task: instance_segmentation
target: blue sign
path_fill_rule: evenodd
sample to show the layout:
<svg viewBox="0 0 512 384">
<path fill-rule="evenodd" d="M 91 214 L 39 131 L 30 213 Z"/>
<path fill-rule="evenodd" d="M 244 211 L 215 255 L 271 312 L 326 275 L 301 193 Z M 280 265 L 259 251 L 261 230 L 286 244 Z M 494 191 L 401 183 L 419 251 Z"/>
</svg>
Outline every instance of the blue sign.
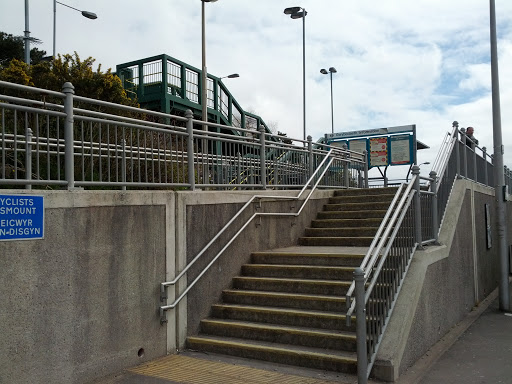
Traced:
<svg viewBox="0 0 512 384">
<path fill-rule="evenodd" d="M 43 196 L 23 195 L 0 195 L 0 241 L 30 239 L 42 239 L 44 236 L 44 203 Z"/>
</svg>

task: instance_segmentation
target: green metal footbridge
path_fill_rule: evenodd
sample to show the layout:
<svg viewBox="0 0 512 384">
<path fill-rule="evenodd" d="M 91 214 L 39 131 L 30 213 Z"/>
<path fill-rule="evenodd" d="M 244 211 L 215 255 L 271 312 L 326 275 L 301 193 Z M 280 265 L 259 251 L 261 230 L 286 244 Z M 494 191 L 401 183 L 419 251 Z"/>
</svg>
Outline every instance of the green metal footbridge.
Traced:
<svg viewBox="0 0 512 384">
<path fill-rule="evenodd" d="M 207 103 L 208 122 L 252 130 L 258 130 L 263 126 L 266 132 L 271 133 L 267 125 L 259 116 L 245 111 L 235 99 L 219 77 L 208 74 L 207 79 L 207 100 L 203 100 L 203 78 L 201 70 L 167 55 L 164 54 L 117 65 L 116 72 L 121 79 L 124 88 L 127 93 L 136 97 L 142 108 L 174 115 L 183 115 L 187 109 L 192 110 L 195 118 L 202 120 L 202 109 L 203 101 Z"/>
</svg>

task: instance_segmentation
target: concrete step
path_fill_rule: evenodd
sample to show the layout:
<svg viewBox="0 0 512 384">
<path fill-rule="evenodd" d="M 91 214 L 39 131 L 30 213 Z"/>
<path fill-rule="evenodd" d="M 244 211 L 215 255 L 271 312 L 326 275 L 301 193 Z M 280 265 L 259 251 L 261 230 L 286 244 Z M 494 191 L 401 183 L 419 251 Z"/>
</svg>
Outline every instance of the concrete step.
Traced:
<svg viewBox="0 0 512 384">
<path fill-rule="evenodd" d="M 259 277 L 239 276 L 233 278 L 233 287 L 237 289 L 253 290 L 296 293 L 334 295 L 340 296 L 345 295 L 351 283 L 347 281 L 321 280 L 305 279 L 274 278 Z"/>
<path fill-rule="evenodd" d="M 310 265 L 339 266 L 359 266 L 365 255 L 363 254 L 347 254 L 325 253 L 309 253 L 277 252 L 256 252 L 252 254 L 252 261 L 256 264 L 277 264 Z"/>
<path fill-rule="evenodd" d="M 358 203 L 364 203 L 369 201 L 374 202 L 384 202 L 391 203 L 395 195 L 396 194 L 378 194 L 374 195 L 340 195 L 332 197 L 328 200 L 330 204 L 337 204 Z"/>
<path fill-rule="evenodd" d="M 234 304 L 262 306 L 281 307 L 312 310 L 325 311 L 343 311 L 346 307 L 346 300 L 344 296 L 313 295 L 309 294 L 286 293 L 280 292 L 260 291 L 250 290 L 228 289 L 223 291 L 222 298 L 224 303 Z"/>
<path fill-rule="evenodd" d="M 222 319 L 227 319 L 254 322 L 272 324 L 286 325 L 302 327 L 336 330 L 348 332 L 355 332 L 355 316 L 350 326 L 346 326 L 346 317 L 344 314 L 320 311 L 305 310 L 285 308 L 229 304 L 216 304 L 212 306 L 212 317 Z"/>
<path fill-rule="evenodd" d="M 366 210 L 353 210 L 331 211 L 320 211 L 317 216 L 317 220 L 322 220 L 326 219 L 330 220 L 335 219 L 363 219 L 378 218 L 381 220 L 385 216 L 388 206 L 384 209 Z"/>
<path fill-rule="evenodd" d="M 287 278 L 312 279 L 333 280 L 349 280 L 353 278 L 354 267 L 332 266 L 293 265 L 258 264 L 246 264 L 242 266 L 242 274 L 245 276 L 270 277 Z"/>
<path fill-rule="evenodd" d="M 370 246 L 372 241 L 373 241 L 373 237 L 300 237 L 299 240 L 299 245 L 306 246 L 355 246 L 359 247 L 366 246 Z"/>
<path fill-rule="evenodd" d="M 312 221 L 312 228 L 350 228 L 354 227 L 356 228 L 367 227 L 374 227 L 378 228 L 382 221 L 382 218 L 356 218 L 352 219 L 318 219 Z"/>
<path fill-rule="evenodd" d="M 324 205 L 324 211 L 330 212 L 335 211 L 369 211 L 378 210 L 387 211 L 390 205 L 390 202 L 379 202 L 368 201 L 364 202 L 352 203 L 332 204 L 328 204 Z"/>
<path fill-rule="evenodd" d="M 306 228 L 305 233 L 305 237 L 373 237 L 377 233 L 378 227 L 350 227 L 348 228 Z"/>
<path fill-rule="evenodd" d="M 234 338 L 202 336 L 200 337 L 189 337 L 187 340 L 187 347 L 192 349 L 241 357 L 255 359 L 318 369 L 335 371 L 354 374 L 357 370 L 357 365 L 356 354 L 353 352 L 345 352 L 329 350 L 327 354 L 325 349 L 306 347 L 300 347 L 287 344 L 282 344 L 265 342 Z"/>
<path fill-rule="evenodd" d="M 355 333 L 334 331 L 318 329 L 255 323 L 232 320 L 222 320 L 209 318 L 201 321 L 201 331 L 203 335 L 228 337 L 254 340 L 311 347 L 346 351 L 351 352 L 356 352 L 356 337 Z"/>
<path fill-rule="evenodd" d="M 394 195 L 398 188 L 396 187 L 388 187 L 386 188 L 366 188 L 350 189 L 336 190 L 334 194 L 336 196 L 345 196 L 362 195 L 366 196 L 371 195 L 376 195 L 383 194 Z"/>
</svg>

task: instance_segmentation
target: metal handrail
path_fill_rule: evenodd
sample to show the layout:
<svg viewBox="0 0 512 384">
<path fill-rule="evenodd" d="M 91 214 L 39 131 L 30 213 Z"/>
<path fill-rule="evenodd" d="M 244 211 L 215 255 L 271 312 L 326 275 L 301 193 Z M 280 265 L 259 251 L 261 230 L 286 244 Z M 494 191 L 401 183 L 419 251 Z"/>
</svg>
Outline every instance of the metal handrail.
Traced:
<svg viewBox="0 0 512 384">
<path fill-rule="evenodd" d="M 397 200 L 402 192 L 403 186 L 405 184 L 401 184 L 396 193 L 378 229 L 366 254 L 361 263 L 360 267 L 364 270 L 368 262 L 371 258 L 371 255 L 382 233 L 386 229 L 388 220 L 392 213 Z M 353 280 L 346 294 L 346 305 L 348 310 L 351 302 L 351 298 L 355 288 L 355 283 Z"/>
<path fill-rule="evenodd" d="M 436 172 L 438 180 L 442 180 L 447 167 L 449 162 L 450 157 L 454 147 L 458 141 L 457 134 L 458 136 L 458 127 L 454 126 L 449 136 L 450 140 L 444 142 L 447 143 L 441 147 L 439 153 L 444 152 L 438 157 L 442 158 L 431 169 Z M 436 190 L 432 192 L 437 192 Z M 436 168 L 439 167 L 439 169 Z M 439 183 L 438 186 L 439 189 Z"/>
<path fill-rule="evenodd" d="M 416 192 L 414 189 L 407 198 L 405 204 L 404 209 L 401 210 L 400 217 L 396 220 L 396 224 L 390 237 L 387 245 L 377 266 L 374 271 L 373 277 L 367 289 L 365 297 L 365 301 L 364 306 L 368 301 L 369 297 L 375 285 L 380 272 L 392 245 L 398 231 L 405 215 L 407 209 L 411 203 L 413 197 Z"/>
<path fill-rule="evenodd" d="M 244 205 L 222 229 L 214 236 L 182 271 L 171 281 L 161 283 L 160 296 L 161 301 L 167 299 L 166 288 L 169 286 L 175 285 L 205 252 L 230 226 L 245 210 L 255 199 L 270 199 L 293 200 L 298 200 L 327 161 L 330 157 L 328 164 L 324 168 L 318 179 L 311 189 L 308 195 L 304 200 L 299 210 L 295 213 L 255 213 L 249 219 L 230 240 L 217 254 L 195 279 L 173 303 L 164 306 L 160 306 L 160 310 L 161 322 L 166 322 L 165 311 L 175 308 L 178 303 L 182 300 L 197 282 L 207 271 L 211 266 L 221 255 L 224 251 L 230 245 L 255 217 L 260 216 L 299 216 L 312 194 L 316 189 L 319 183 L 334 160 L 334 158 L 330 158 L 334 150 L 335 149 L 331 149 L 324 158 L 315 171 L 310 177 L 296 197 L 282 196 L 254 195 Z"/>
<path fill-rule="evenodd" d="M 417 176 L 415 174 L 408 185 L 397 206 L 396 201 L 400 195 L 401 191 L 401 187 L 397 192 L 386 214 L 385 218 L 382 222 L 377 235 L 375 237 L 372 243 L 373 247 L 370 248 L 362 262 L 360 268 L 364 270 L 364 279 L 365 285 L 368 280 L 371 272 L 374 268 L 381 250 L 388 239 L 390 231 L 395 227 L 396 227 L 397 217 L 403 210 L 406 200 L 410 194 Z M 351 325 L 351 316 L 355 310 L 356 300 L 351 298 L 355 288 L 355 281 L 353 280 L 346 295 L 348 309 L 346 319 L 347 325 Z M 393 214 L 389 221 L 386 219 L 392 212 Z M 384 234 L 380 236 L 381 231 L 384 230 Z M 375 246 L 378 240 L 378 244 L 375 248 Z"/>
</svg>

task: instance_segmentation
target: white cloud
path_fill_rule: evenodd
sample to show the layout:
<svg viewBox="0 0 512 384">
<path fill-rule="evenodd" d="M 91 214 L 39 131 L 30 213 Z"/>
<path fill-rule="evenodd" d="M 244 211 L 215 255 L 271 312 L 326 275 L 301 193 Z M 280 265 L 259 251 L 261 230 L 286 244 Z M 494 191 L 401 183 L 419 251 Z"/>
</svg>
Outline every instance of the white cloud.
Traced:
<svg viewBox="0 0 512 384">
<path fill-rule="evenodd" d="M 377 1 L 301 0 L 298 4 L 272 0 L 252 1 L 220 0 L 206 5 L 208 72 L 221 76 L 236 72 L 241 74 L 241 78 L 224 81 L 241 106 L 262 116 L 265 121 L 276 121 L 278 129 L 293 137 L 302 138 L 302 20 L 292 20 L 282 12 L 285 7 L 297 4 L 306 8 L 306 52 L 307 130 L 316 139 L 331 131 L 330 94 L 329 76 L 320 75 L 320 68 L 336 67 L 338 71 L 333 77 L 335 131 L 410 124 L 417 124 L 419 139 L 433 148 L 419 153 L 420 161 L 433 161 L 441 139 L 455 119 L 463 126 L 474 125 L 479 142 L 492 149 L 492 124 L 488 2 L 477 0 L 395 0 Z M 93 56 L 104 70 L 117 64 L 164 53 L 197 67 L 201 68 L 201 0 L 147 0 L 143 4 L 135 1 L 67 0 L 66 4 L 98 13 L 98 19 L 93 21 L 84 18 L 74 11 L 57 5 L 57 48 L 60 53 L 77 51 L 82 57 Z M 507 106 L 512 104 L 512 1 L 496 0 L 498 24 L 502 121 L 506 160 L 512 166 L 512 113 Z M 53 0 L 30 1 L 31 35 L 44 41 L 40 48 L 52 53 Z M 23 35 L 24 26 L 23 1 L 0 0 L 0 31 Z"/>
</svg>

